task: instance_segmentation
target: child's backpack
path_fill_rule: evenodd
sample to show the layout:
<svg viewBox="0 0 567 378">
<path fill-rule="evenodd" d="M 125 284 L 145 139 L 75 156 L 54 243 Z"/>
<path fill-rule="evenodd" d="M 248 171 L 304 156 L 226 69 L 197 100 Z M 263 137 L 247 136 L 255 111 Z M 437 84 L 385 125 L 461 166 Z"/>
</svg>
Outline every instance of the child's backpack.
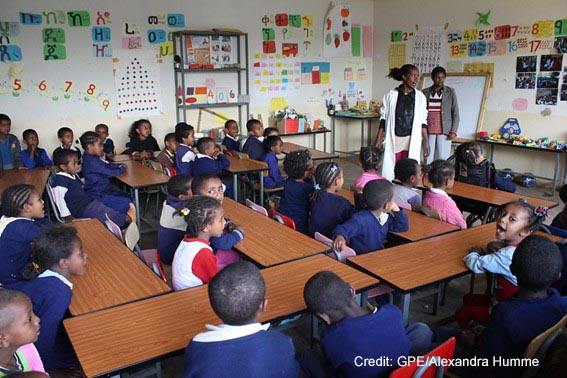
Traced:
<svg viewBox="0 0 567 378">
<path fill-rule="evenodd" d="M 475 155 L 469 148 L 471 142 L 466 142 L 459 145 L 455 150 L 455 180 L 461 182 L 488 188 L 492 187 L 492 181 L 491 174 L 495 171 L 491 163 L 486 159 L 479 164 L 475 164 Z"/>
</svg>

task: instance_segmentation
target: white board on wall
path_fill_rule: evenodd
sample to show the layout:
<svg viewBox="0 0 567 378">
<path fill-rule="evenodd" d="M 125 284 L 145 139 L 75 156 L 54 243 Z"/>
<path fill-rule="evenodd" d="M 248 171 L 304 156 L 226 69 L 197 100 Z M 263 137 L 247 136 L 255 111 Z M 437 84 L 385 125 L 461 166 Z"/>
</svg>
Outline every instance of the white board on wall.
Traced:
<svg viewBox="0 0 567 378">
<path fill-rule="evenodd" d="M 459 112 L 460 120 L 458 132 L 458 137 L 464 139 L 475 139 L 478 133 L 482 128 L 482 124 L 491 77 L 491 73 L 448 73 L 444 84 L 454 89 L 456 94 L 459 107 Z M 425 74 L 421 76 L 418 87 L 420 90 L 434 84 L 429 74 Z"/>
</svg>

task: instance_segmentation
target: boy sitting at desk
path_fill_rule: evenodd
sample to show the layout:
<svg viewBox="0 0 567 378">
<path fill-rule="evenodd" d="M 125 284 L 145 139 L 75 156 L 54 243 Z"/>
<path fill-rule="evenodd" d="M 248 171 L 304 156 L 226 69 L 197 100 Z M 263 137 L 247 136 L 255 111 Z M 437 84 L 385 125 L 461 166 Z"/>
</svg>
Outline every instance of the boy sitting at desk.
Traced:
<svg viewBox="0 0 567 378">
<path fill-rule="evenodd" d="M 238 137 L 239 129 L 237 122 L 232 119 L 230 119 L 225 122 L 224 127 L 224 132 L 225 136 L 221 144 L 226 147 L 227 151 L 233 151 L 240 152 L 240 142 Z"/>
<path fill-rule="evenodd" d="M 224 170 L 230 168 L 230 161 L 216 145 L 214 139 L 209 137 L 203 137 L 197 143 L 197 147 L 198 153 L 193 163 L 192 172 L 194 177 L 206 174 L 211 174 L 218 175 Z M 226 196 L 232 196 L 233 185 L 230 180 L 226 180 L 224 183 L 226 187 Z"/>
<path fill-rule="evenodd" d="M 415 323 L 404 328 L 401 311 L 395 306 L 389 304 L 371 309 L 360 307 L 355 301 L 355 289 L 331 271 L 322 271 L 311 277 L 306 284 L 304 290 L 304 299 L 310 311 L 323 321 L 327 326 L 321 336 L 320 343 L 326 362 L 309 349 L 303 352 L 300 359 L 301 367 L 311 376 L 333 376 L 337 374 L 343 377 L 383 377 L 395 368 L 399 357 L 411 355 L 421 355 L 428 352 L 431 344 L 432 333 L 428 326 L 422 323 Z M 362 366 L 358 363 L 365 358 L 374 358 L 382 355 L 387 362 L 378 366 Z"/>
<path fill-rule="evenodd" d="M 223 324 L 217 326 L 207 325 L 209 331 L 198 334 L 191 341 L 185 351 L 185 367 L 183 377 L 219 377 L 228 375 L 236 377 L 298 377 L 298 365 L 294 358 L 295 353 L 294 346 L 290 338 L 277 332 L 269 331 L 270 324 L 258 324 L 258 317 L 265 311 L 267 303 L 265 296 L 266 289 L 264 280 L 258 269 L 251 262 L 240 262 L 228 266 L 217 274 L 209 283 L 208 292 L 211 306 L 218 317 L 222 320 Z"/>
<path fill-rule="evenodd" d="M 263 144 L 263 125 L 259 120 L 255 119 L 250 119 L 246 125 L 248 133 L 248 137 L 242 148 L 242 152 L 248 154 L 250 159 L 259 161 L 263 161 L 265 154 L 265 148 Z"/>
</svg>

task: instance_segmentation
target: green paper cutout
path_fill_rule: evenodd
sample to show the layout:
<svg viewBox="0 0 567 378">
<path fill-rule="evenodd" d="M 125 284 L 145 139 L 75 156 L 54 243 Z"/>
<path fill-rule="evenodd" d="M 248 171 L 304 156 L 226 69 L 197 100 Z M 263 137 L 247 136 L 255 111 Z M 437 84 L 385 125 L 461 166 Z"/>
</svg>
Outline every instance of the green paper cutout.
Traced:
<svg viewBox="0 0 567 378">
<path fill-rule="evenodd" d="M 352 41 L 351 39 L 352 55 L 355 56 L 361 56 L 361 28 L 357 26 L 358 27 L 353 26 L 351 30 L 352 32 Z"/>
<path fill-rule="evenodd" d="M 475 24 L 477 28 L 478 27 L 482 25 L 490 25 L 490 21 L 489 23 L 488 18 L 489 17 L 491 12 L 490 10 L 486 13 L 481 13 L 477 12 L 478 17 L 479 16 Z"/>
</svg>

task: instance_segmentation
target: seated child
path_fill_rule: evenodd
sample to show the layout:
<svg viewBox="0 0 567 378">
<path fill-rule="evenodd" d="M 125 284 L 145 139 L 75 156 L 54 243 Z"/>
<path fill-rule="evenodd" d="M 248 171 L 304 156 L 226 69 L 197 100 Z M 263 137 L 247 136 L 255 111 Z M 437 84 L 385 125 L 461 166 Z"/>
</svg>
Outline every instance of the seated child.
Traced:
<svg viewBox="0 0 567 378">
<path fill-rule="evenodd" d="M 376 147 L 361 147 L 359 157 L 359 165 L 363 168 L 363 173 L 354 181 L 354 186 L 358 188 L 363 189 L 367 182 L 378 179 L 385 179 L 381 176 L 377 172 L 380 168 L 382 164 L 383 154 L 383 150 Z"/>
<path fill-rule="evenodd" d="M 262 141 L 264 148 L 266 152 L 269 151 L 269 147 L 267 144 L 267 139 L 271 136 L 279 136 L 279 130 L 275 127 L 267 127 L 269 128 L 265 128 L 263 132 L 263 141 Z"/>
<path fill-rule="evenodd" d="M 21 151 L 21 155 L 23 164 L 26 168 L 47 168 L 52 165 L 52 162 L 45 150 L 46 149 L 39 148 L 39 139 L 38 135 L 36 131 L 32 129 L 28 129 L 23 132 L 23 139 L 27 146 L 27 149 Z"/>
<path fill-rule="evenodd" d="M 193 176 L 193 162 L 196 156 L 192 147 L 195 141 L 195 131 L 193 127 L 182 121 L 175 126 L 175 133 L 176 139 L 179 145 L 176 152 L 175 159 L 177 173 L 186 174 Z"/>
<path fill-rule="evenodd" d="M 183 377 L 217 377 L 226 376 L 228 371 L 233 377 L 298 377 L 299 373 L 298 365 L 294 358 L 295 350 L 291 339 L 281 333 L 269 330 L 270 324 L 258 324 L 258 318 L 266 309 L 267 301 L 265 297 L 266 288 L 264 280 L 258 269 L 251 262 L 241 262 L 228 266 L 212 279 L 208 287 L 210 303 L 215 313 L 223 323 L 217 326 L 207 325 L 208 331 L 196 335 L 190 342 L 185 352 L 185 366 Z"/>
<path fill-rule="evenodd" d="M 0 114 L 0 171 L 19 169 L 23 167 L 21 155 L 21 147 L 18 139 L 14 134 L 10 134 L 11 126 L 11 119 L 5 114 Z"/>
<path fill-rule="evenodd" d="M 95 131 L 100 137 L 103 142 L 103 150 L 105 154 L 114 154 L 115 152 L 115 148 L 114 143 L 112 139 L 108 138 L 109 134 L 109 129 L 107 125 L 102 123 L 95 126 Z"/>
<path fill-rule="evenodd" d="M 398 232 L 403 232 L 408 230 L 408 219 L 404 212 L 397 206 L 393 200 L 393 184 L 385 179 L 368 181 L 363 190 L 363 198 L 368 208 L 355 214 L 348 220 L 335 228 L 332 235 L 334 240 L 333 246 L 336 250 L 340 250 L 347 244 L 354 249 L 357 254 L 362 254 L 383 249 L 384 247 L 384 242 L 389 231 Z"/>
<path fill-rule="evenodd" d="M 250 159 L 261 161 L 263 161 L 265 154 L 265 149 L 263 145 L 263 125 L 259 120 L 255 119 L 250 119 L 246 125 L 249 136 L 243 146 L 242 151 L 243 152 L 249 155 Z"/>
<path fill-rule="evenodd" d="M 143 158 L 153 157 L 155 151 L 159 151 L 161 150 L 155 138 L 151 134 L 152 130 L 152 126 L 149 120 L 145 119 L 141 119 L 132 123 L 128 135 L 130 139 L 130 144 L 128 152 L 134 154 L 139 154 Z"/>
<path fill-rule="evenodd" d="M 127 213 L 121 213 L 105 205 L 98 200 L 94 200 L 87 194 L 83 188 L 83 183 L 77 175 L 78 167 L 77 157 L 74 151 L 69 149 L 61 149 L 54 157 L 54 165 L 60 170 L 56 173 L 53 185 L 55 203 L 59 211 L 61 216 L 66 222 L 70 222 L 75 218 L 95 218 L 99 220 L 104 224 L 107 214 L 111 220 L 123 229 L 136 218 L 134 205 L 131 202 Z"/>
<path fill-rule="evenodd" d="M 68 127 L 63 127 L 58 130 L 57 135 L 61 143 L 61 146 L 56 148 L 53 152 L 52 156 L 55 156 L 57 152 L 63 149 L 71 149 L 76 153 L 79 164 L 79 166 L 82 162 L 81 157 L 82 159 L 82 154 L 79 148 L 74 145 L 74 135 L 72 130 Z"/>
<path fill-rule="evenodd" d="M 0 347 L 1 364 L 0 365 L 0 377 L 4 377 L 11 373 L 18 372 L 34 371 L 45 372 L 44 367 L 38 352 L 33 343 L 37 340 L 40 330 L 40 319 L 34 314 L 31 301 L 25 294 L 17 291 L 4 288 L 0 288 L 0 340 L 2 340 Z"/>
<path fill-rule="evenodd" d="M 283 165 L 285 171 L 289 178 L 284 181 L 284 189 L 281 195 L 280 203 L 278 211 L 284 215 L 289 217 L 295 222 L 296 230 L 305 234 L 308 234 L 308 226 L 310 206 L 310 201 L 309 196 L 314 190 L 313 183 L 311 177 L 314 170 L 313 163 L 307 150 L 299 150 L 288 153 L 285 157 Z"/>
<path fill-rule="evenodd" d="M 309 235 L 313 236 L 316 231 L 327 237 L 331 236 L 335 227 L 347 221 L 355 212 L 355 206 L 350 203 L 347 199 L 337 194 L 344 184 L 343 171 L 336 163 L 330 162 L 325 162 L 317 165 L 314 176 L 315 182 L 315 190 L 310 194 L 311 206 L 311 210 L 309 220 Z"/>
<path fill-rule="evenodd" d="M 230 162 L 226 156 L 218 149 L 216 149 L 216 145 L 214 139 L 209 137 L 199 138 L 197 145 L 198 154 L 193 162 L 193 176 L 195 177 L 204 174 L 219 174 L 221 171 L 230 167 Z"/>
<path fill-rule="evenodd" d="M 455 173 L 453 164 L 445 160 L 436 160 L 431 163 L 433 164 L 425 166 L 428 179 L 432 186 L 424 195 L 423 206 L 434 210 L 438 212 L 441 220 L 447 223 L 454 224 L 466 230 L 467 226 L 461 211 L 457 206 L 455 202 L 445 191 L 452 188 L 454 183 Z"/>
<path fill-rule="evenodd" d="M 50 223 L 48 219 L 44 218 L 44 202 L 33 186 L 26 184 L 19 184 L 8 187 L 2 194 L 1 204 L 3 215 L 0 219 L 0 260 L 2 264 L 0 271 L 0 284 L 6 285 L 23 279 L 22 270 L 29 260 L 31 244 L 41 230 L 41 225 Z"/>
<path fill-rule="evenodd" d="M 559 192 L 559 196 L 561 200 L 564 204 L 564 208 L 563 209 L 553 220 L 551 224 L 551 226 L 559 228 L 565 230 L 567 230 L 567 184 L 566 184 L 561 187 L 561 188 Z"/>
<path fill-rule="evenodd" d="M 171 266 L 177 248 L 183 239 L 187 226 L 184 217 L 177 212 L 186 207 L 187 200 L 192 197 L 192 189 L 191 191 L 192 180 L 191 176 L 183 174 L 179 174 L 170 178 L 167 184 L 167 196 L 162 208 L 157 235 L 157 248 L 162 262 Z"/>
<path fill-rule="evenodd" d="M 187 207 L 178 211 L 183 215 L 187 224 L 186 234 L 175 253 L 172 266 L 172 273 L 173 289 L 177 291 L 208 283 L 218 272 L 217 260 L 210 246 L 210 237 L 220 237 L 225 226 L 224 211 L 219 201 L 211 197 L 199 196 L 194 196 L 187 203 Z"/>
<path fill-rule="evenodd" d="M 179 144 L 176 140 L 175 133 L 168 133 L 164 138 L 164 142 L 165 148 L 157 155 L 156 161 L 165 167 L 176 168 L 175 159 L 175 155 Z"/>
<path fill-rule="evenodd" d="M 126 170 L 124 165 L 115 164 L 107 162 L 101 159 L 104 155 L 102 144 L 102 140 L 96 132 L 88 131 L 79 138 L 84 151 L 82 172 L 85 178 L 85 182 L 84 189 L 91 198 L 98 201 L 122 214 L 126 214 L 130 209 L 131 201 L 128 195 L 124 193 L 112 190 L 110 186 L 110 178 L 118 176 Z"/>
<path fill-rule="evenodd" d="M 421 194 L 414 190 L 415 187 L 422 185 L 422 172 L 420 164 L 415 159 L 405 158 L 397 161 L 394 169 L 395 179 L 399 180 L 399 184 L 394 186 L 394 200 L 398 203 L 407 203 L 410 205 L 416 205 L 421 206 L 422 201 Z"/>
<path fill-rule="evenodd" d="M 268 176 L 264 178 L 264 186 L 267 188 L 272 188 L 281 187 L 285 181 L 280 172 L 278 165 L 278 160 L 277 155 L 282 153 L 282 149 L 283 143 L 279 136 L 270 136 L 265 139 L 266 150 L 266 154 L 263 161 L 268 165 L 269 171 Z"/>
<path fill-rule="evenodd" d="M 239 129 L 238 125 L 236 121 L 232 119 L 225 121 L 224 128 L 224 132 L 225 136 L 222 142 L 222 145 L 225 146 L 228 151 L 235 151 L 240 152 L 240 142 L 238 137 Z"/>
<path fill-rule="evenodd" d="M 384 377 L 396 368 L 399 356 L 420 355 L 428 352 L 431 343 L 432 333 L 428 326 L 422 323 L 414 323 L 404 328 L 401 311 L 395 306 L 389 304 L 371 309 L 360 307 L 355 300 L 355 289 L 331 271 L 322 271 L 309 278 L 304 289 L 304 299 L 309 310 L 327 325 L 321 336 L 320 345 L 326 361 L 316 361 L 314 352 L 308 350 L 301 355 L 300 362 L 302 368 L 309 376 L 374 377 Z M 366 356 L 378 356 L 388 358 L 391 364 L 357 365 L 358 359 L 367 358 Z"/>
<path fill-rule="evenodd" d="M 472 320 L 486 323 L 490 320 L 490 308 L 493 301 L 502 302 L 517 291 L 517 280 L 510 270 L 510 265 L 517 246 L 528 236 L 537 231 L 543 222 L 545 217 L 544 211 L 538 211 L 544 208 L 535 208 L 526 202 L 521 200 L 504 204 L 497 212 L 496 229 L 496 236 L 498 243 L 491 242 L 486 248 L 478 247 L 471 248 L 470 253 L 464 257 L 465 263 L 469 269 L 475 273 L 492 273 L 496 275 L 496 281 L 497 285 L 495 294 L 466 294 L 463 298 L 464 307 L 457 309 L 455 316 L 457 321 L 462 328 L 466 328 Z"/>
<path fill-rule="evenodd" d="M 69 341 L 62 327 L 62 323 L 71 301 L 73 284 L 69 281 L 72 275 L 80 276 L 84 274 L 86 268 L 87 256 L 82 249 L 82 245 L 75 228 L 58 226 L 50 228 L 39 234 L 32 247 L 31 258 L 23 273 L 24 277 L 30 281 L 23 281 L 13 284 L 10 288 L 21 291 L 30 297 L 33 305 L 33 311 L 41 319 L 41 332 L 35 344 L 43 361 L 46 370 L 71 368 L 80 366 Z"/>
</svg>

